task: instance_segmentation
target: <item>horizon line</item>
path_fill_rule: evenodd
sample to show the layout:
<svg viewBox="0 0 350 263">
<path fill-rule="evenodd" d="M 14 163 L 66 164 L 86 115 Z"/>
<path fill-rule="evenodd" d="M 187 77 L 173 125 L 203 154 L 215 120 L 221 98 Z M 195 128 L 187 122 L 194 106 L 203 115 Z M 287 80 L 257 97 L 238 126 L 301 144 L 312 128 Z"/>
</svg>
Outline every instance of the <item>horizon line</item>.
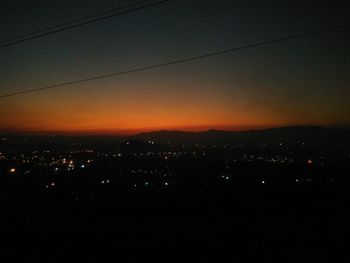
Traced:
<svg viewBox="0 0 350 263">
<path fill-rule="evenodd" d="M 0 135 L 12 135 L 35 136 L 110 136 L 127 137 L 145 133 L 168 132 L 175 132 L 196 133 L 200 133 L 212 131 L 235 132 L 244 132 L 261 131 L 273 129 L 294 128 L 321 128 L 338 129 L 342 129 L 346 130 L 350 129 L 350 125 L 292 125 L 287 126 L 277 126 L 265 127 L 247 128 L 225 129 L 211 128 L 194 130 L 186 129 L 154 129 L 136 130 L 104 131 L 102 130 L 71 131 L 22 131 L 10 130 L 0 131 Z"/>
</svg>

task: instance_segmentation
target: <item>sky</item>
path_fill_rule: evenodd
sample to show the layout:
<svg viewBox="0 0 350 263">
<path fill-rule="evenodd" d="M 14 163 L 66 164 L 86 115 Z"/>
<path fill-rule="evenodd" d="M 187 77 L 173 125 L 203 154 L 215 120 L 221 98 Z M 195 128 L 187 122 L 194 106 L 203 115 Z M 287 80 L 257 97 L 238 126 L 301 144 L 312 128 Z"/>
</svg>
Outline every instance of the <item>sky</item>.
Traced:
<svg viewBox="0 0 350 263">
<path fill-rule="evenodd" d="M 210 129 L 239 130 L 301 125 L 332 126 L 350 126 L 350 29 L 335 31 L 244 50 L 232 53 L 151 70 L 67 86 L 59 88 L 0 99 L 0 132 L 108 134 L 126 134 L 163 129 L 196 131 Z M 261 1 L 173 0 L 166 3 L 52 35 L 0 49 L 0 95 L 85 78 L 151 65 L 301 33 L 339 25 L 350 24 L 344 1 Z M 0 12 L 0 40 L 121 6 L 134 1 L 96 1 L 36 0 L 30 1 L 4 0 Z"/>
</svg>

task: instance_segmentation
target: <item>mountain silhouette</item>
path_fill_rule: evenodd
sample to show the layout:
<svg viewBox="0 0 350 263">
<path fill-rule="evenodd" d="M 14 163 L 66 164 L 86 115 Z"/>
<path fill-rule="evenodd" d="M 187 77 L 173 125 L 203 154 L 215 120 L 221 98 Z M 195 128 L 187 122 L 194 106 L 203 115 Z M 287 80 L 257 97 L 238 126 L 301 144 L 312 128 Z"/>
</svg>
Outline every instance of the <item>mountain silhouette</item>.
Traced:
<svg viewBox="0 0 350 263">
<path fill-rule="evenodd" d="M 233 131 L 217 130 L 213 129 L 199 132 L 193 132 L 173 130 L 163 130 L 151 132 L 143 132 L 130 137 L 133 139 L 142 140 L 149 140 L 161 143 L 174 142 L 180 143 L 182 142 L 187 143 L 191 142 L 206 143 L 223 143 L 246 142 L 275 141 L 294 141 L 303 140 L 319 142 L 346 141 L 350 141 L 350 130 L 344 129 L 327 128 L 311 126 L 303 126 L 301 127 L 291 127 L 273 128 L 260 130 L 238 131 Z"/>
</svg>

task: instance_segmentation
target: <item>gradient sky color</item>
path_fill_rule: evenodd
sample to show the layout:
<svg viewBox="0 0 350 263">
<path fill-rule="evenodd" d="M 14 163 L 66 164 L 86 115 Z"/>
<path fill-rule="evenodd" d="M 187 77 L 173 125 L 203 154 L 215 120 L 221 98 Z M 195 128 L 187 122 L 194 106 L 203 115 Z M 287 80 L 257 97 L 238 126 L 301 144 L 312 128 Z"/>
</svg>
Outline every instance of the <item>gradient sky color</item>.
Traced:
<svg viewBox="0 0 350 263">
<path fill-rule="evenodd" d="M 298 125 L 350 126 L 350 30 L 341 30 L 242 51 L 179 65 L 59 88 L 30 94 L 0 99 L 0 131 L 70 133 L 131 133 L 148 130 L 171 129 L 191 130 L 220 129 L 240 130 L 245 129 Z M 338 25 L 349 24 L 347 9 L 339 1 L 254 1 L 174 0 L 165 4 L 13 46 L 0 49 L 0 94 L 45 86 L 57 83 L 155 64 L 210 52 Z M 2 39 L 117 7 L 133 1 L 6 1 L 0 11 L 0 30 Z"/>
</svg>

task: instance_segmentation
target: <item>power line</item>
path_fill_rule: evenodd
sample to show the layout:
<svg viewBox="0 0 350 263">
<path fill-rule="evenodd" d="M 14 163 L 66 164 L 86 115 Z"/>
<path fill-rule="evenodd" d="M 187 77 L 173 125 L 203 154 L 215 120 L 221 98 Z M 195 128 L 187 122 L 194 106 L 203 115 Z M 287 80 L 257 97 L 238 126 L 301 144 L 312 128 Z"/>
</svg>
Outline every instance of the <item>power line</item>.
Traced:
<svg viewBox="0 0 350 263">
<path fill-rule="evenodd" d="M 149 66 L 141 67 L 109 74 L 103 75 L 82 79 L 61 83 L 51 85 L 39 88 L 31 89 L 0 95 L 0 98 L 10 97 L 13 96 L 45 90 L 62 87 L 79 83 L 112 77 L 122 75 L 164 67 L 176 64 L 184 63 L 206 58 L 225 54 L 241 50 L 258 47 L 280 42 L 309 36 L 337 30 L 350 28 L 348 25 L 342 25 L 340 26 L 331 27 L 314 31 L 305 32 L 305 33 L 291 35 L 284 37 L 266 41 L 259 42 L 242 46 L 218 51 L 197 56 L 189 57 L 172 61 L 162 63 Z"/>
<path fill-rule="evenodd" d="M 15 36 L 0 42 L 0 48 L 6 47 L 21 43 L 53 34 L 85 25 L 98 22 L 104 20 L 115 17 L 121 15 L 133 12 L 165 3 L 172 0 L 163 0 L 155 2 L 149 3 L 152 0 L 145 0 L 126 5 L 96 14 L 76 19 L 57 25 L 37 30 L 32 32 L 17 36 Z M 120 11 L 120 10 L 132 7 L 137 6 L 131 9 Z M 146 4 L 146 5 L 138 6 L 140 4 Z M 116 13 L 114 12 L 119 11 Z"/>
<path fill-rule="evenodd" d="M 75 23 L 84 22 L 84 20 L 95 18 L 104 15 L 123 9 L 138 5 L 152 1 L 153 0 L 144 0 L 142 1 L 141 1 L 111 9 L 110 10 L 83 17 L 76 19 L 71 20 L 63 23 L 48 27 L 39 29 L 25 34 L 14 36 L 10 38 L 0 41 L 0 44 L 7 43 L 7 42 L 26 37 L 36 34 L 45 32 L 46 31 L 55 29 Z"/>
</svg>

